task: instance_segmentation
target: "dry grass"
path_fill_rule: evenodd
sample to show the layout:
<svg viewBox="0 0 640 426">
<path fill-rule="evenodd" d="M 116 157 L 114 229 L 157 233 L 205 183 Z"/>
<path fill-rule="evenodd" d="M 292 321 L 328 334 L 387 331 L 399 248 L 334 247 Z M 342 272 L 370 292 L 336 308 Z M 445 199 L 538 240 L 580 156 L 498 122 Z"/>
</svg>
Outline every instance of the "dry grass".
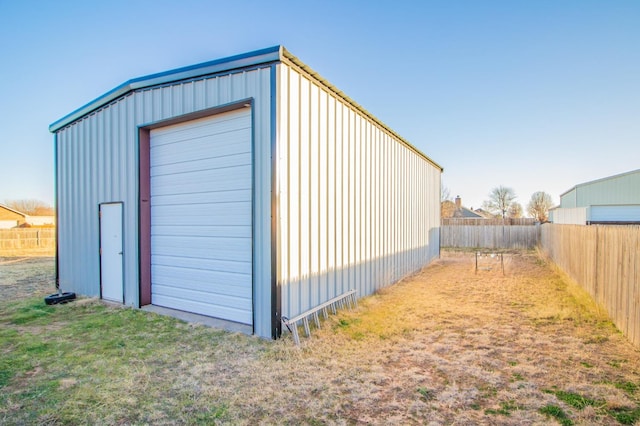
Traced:
<svg viewBox="0 0 640 426">
<path fill-rule="evenodd" d="M 30 341 L 39 338 L 59 354 L 55 360 L 33 358 L 30 366 L 14 374 L 0 394 L 0 423 L 18 423 L 33 419 L 40 423 L 175 424 L 550 424 L 556 419 L 564 424 L 614 424 L 635 422 L 639 417 L 640 353 L 627 342 L 583 292 L 532 253 L 505 255 L 505 275 L 497 268 L 475 272 L 473 256 L 469 253 L 444 253 L 443 258 L 416 275 L 360 302 L 358 309 L 331 317 L 296 349 L 288 336 L 276 342 L 218 331 L 135 310 L 106 307 L 96 301 L 57 307 L 47 317 L 20 324 L 21 331 L 30 333 Z M 51 330 L 51 322 L 65 322 L 73 332 L 66 335 Z M 27 399 L 40 391 L 37 405 Z"/>
<path fill-rule="evenodd" d="M 0 257 L 0 301 L 7 301 L 23 299 L 32 296 L 37 296 L 55 293 L 55 257 Z"/>
</svg>

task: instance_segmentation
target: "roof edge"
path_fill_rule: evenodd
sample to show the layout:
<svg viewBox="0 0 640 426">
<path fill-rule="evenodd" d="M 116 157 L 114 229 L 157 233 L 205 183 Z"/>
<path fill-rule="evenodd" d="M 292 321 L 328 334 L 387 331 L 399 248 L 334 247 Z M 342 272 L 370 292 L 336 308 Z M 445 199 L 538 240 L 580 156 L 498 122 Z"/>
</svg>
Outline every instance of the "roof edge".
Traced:
<svg viewBox="0 0 640 426">
<path fill-rule="evenodd" d="M 561 194 L 560 197 L 561 197 L 580 187 L 592 184 L 611 179 L 618 178 L 628 175 L 633 174 L 640 172 L 640 168 L 635 170 L 633 170 L 605 177 L 577 184 L 572 187 L 568 190 Z"/>
<path fill-rule="evenodd" d="M 227 71 L 269 63 L 281 61 L 294 66 L 308 75 L 384 129 L 410 149 L 443 172 L 443 167 L 417 148 L 371 113 L 321 76 L 315 71 L 287 50 L 281 44 L 263 49 L 162 72 L 136 78 L 127 81 L 49 125 L 49 132 L 54 133 L 67 125 L 123 96 L 132 91 L 186 79 L 194 78 L 223 71 Z"/>
<path fill-rule="evenodd" d="M 315 71 L 291 53 L 281 45 L 281 56 L 283 61 L 293 65 L 307 74 L 319 82 L 336 95 L 351 105 L 357 110 L 372 120 L 383 128 L 400 141 L 411 150 L 426 160 L 442 172 L 444 171 L 443 167 L 417 148 L 371 113 L 321 76 Z"/>
<path fill-rule="evenodd" d="M 241 54 L 162 72 L 148 75 L 129 80 L 56 121 L 49 126 L 49 131 L 53 133 L 85 115 L 132 91 L 175 81 L 193 78 L 222 71 L 248 67 L 280 60 L 283 47 L 278 45 L 271 47 Z"/>
<path fill-rule="evenodd" d="M 22 216 L 26 218 L 28 215 L 25 213 L 21 212 L 3 204 L 0 204 L 0 207 L 5 209 Z"/>
</svg>

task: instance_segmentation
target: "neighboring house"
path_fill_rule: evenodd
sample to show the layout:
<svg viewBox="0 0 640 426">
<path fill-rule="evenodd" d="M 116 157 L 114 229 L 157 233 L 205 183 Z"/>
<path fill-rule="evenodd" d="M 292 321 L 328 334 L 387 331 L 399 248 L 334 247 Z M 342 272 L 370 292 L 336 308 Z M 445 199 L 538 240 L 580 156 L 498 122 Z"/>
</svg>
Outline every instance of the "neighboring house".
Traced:
<svg viewBox="0 0 640 426">
<path fill-rule="evenodd" d="M 264 337 L 279 337 L 284 317 L 294 318 L 355 290 L 361 298 L 420 269 L 439 256 L 441 167 L 279 45 L 275 47 L 130 80 L 52 124 L 49 130 L 54 133 L 58 219 L 58 278 L 61 289 L 137 307 L 152 305 L 232 321 L 244 331 Z"/>
<path fill-rule="evenodd" d="M 0 204 L 0 229 L 6 229 L 18 227 L 44 226 L 46 227 L 55 226 L 55 216 L 28 215 L 4 205 Z"/>
<path fill-rule="evenodd" d="M 26 219 L 26 223 L 31 226 L 38 227 L 51 227 L 55 226 L 55 216 L 28 215 Z"/>
<path fill-rule="evenodd" d="M 460 197 L 461 196 L 457 196 L 454 202 L 448 200 L 442 201 L 442 218 L 453 218 L 476 219 L 484 219 L 484 217 L 471 209 L 467 208 L 462 205 L 462 201 Z"/>
<path fill-rule="evenodd" d="M 497 217 L 493 214 L 481 208 L 477 208 L 479 209 L 474 209 L 473 212 L 477 214 L 486 219 L 493 219 Z"/>
<path fill-rule="evenodd" d="M 0 204 L 0 229 L 7 229 L 17 227 L 22 225 L 26 223 L 27 215 L 23 213 L 13 209 L 7 206 Z"/>
<path fill-rule="evenodd" d="M 640 224 L 640 169 L 576 185 L 560 196 L 560 205 L 550 210 L 549 215 L 549 221 L 558 224 Z"/>
</svg>

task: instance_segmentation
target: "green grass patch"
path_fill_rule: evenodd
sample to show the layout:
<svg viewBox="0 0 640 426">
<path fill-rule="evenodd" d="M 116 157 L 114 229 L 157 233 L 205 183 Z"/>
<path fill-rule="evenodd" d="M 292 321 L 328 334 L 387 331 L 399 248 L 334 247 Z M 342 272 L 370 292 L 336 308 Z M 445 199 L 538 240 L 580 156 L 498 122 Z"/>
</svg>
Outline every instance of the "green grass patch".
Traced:
<svg viewBox="0 0 640 426">
<path fill-rule="evenodd" d="M 499 409 L 486 409 L 484 414 L 491 415 L 499 415 L 510 416 L 513 410 L 517 410 L 520 408 L 514 401 L 510 400 L 511 401 L 501 402 Z"/>
<path fill-rule="evenodd" d="M 632 396 L 635 394 L 638 389 L 638 385 L 637 384 L 632 382 L 627 381 L 625 382 L 618 382 L 614 383 L 615 387 L 622 390 L 629 395 Z"/>
<path fill-rule="evenodd" d="M 554 389 L 552 390 L 543 390 L 547 393 L 554 394 L 558 399 L 575 408 L 581 410 L 588 406 L 593 406 L 602 415 L 609 416 L 615 419 L 618 423 L 631 425 L 640 421 L 640 405 L 633 408 L 627 408 L 623 407 L 617 408 L 606 408 L 606 402 L 604 401 L 587 398 L 578 394 Z M 628 382 L 622 383 L 615 383 L 614 386 L 625 391 L 631 395 L 639 388 L 634 383 Z M 552 409 L 549 409 L 548 415 L 552 415 Z"/>
<path fill-rule="evenodd" d="M 633 425 L 640 421 L 640 407 L 637 407 L 633 409 L 624 408 L 620 408 L 608 410 L 609 415 L 615 418 L 620 424 L 629 425 Z"/>
<path fill-rule="evenodd" d="M 624 360 L 612 360 L 606 363 L 612 367 L 617 368 L 621 368 L 623 364 L 627 362 L 627 360 L 622 359 Z"/>
<path fill-rule="evenodd" d="M 8 324 L 19 325 L 34 323 L 40 324 L 47 323 L 43 321 L 55 312 L 56 308 L 55 306 L 46 305 L 42 299 L 30 299 L 8 306 L 5 312 L 0 316 L 0 320 L 8 319 Z"/>
<path fill-rule="evenodd" d="M 172 318 L 133 309 L 114 308 L 88 300 L 60 306 L 48 306 L 39 298 L 0 306 L 0 395 L 0 416 L 18 424 L 58 423 L 63 424 L 141 424 L 157 422 L 148 417 L 148 410 L 155 411 L 159 419 L 175 419 L 178 423 L 209 424 L 229 419 L 229 404 L 223 400 L 214 402 L 185 385 L 166 381 L 176 369 L 186 370 L 206 353 L 205 361 L 216 363 L 215 349 L 220 342 L 246 348 L 250 354 L 252 345 L 259 348 L 266 342 L 244 336 L 236 336 L 206 327 L 194 327 Z"/>
<path fill-rule="evenodd" d="M 592 406 L 596 407 L 604 405 L 604 401 L 600 401 L 588 398 L 576 393 L 559 390 L 548 390 L 548 389 L 543 392 L 553 394 L 560 400 L 571 406 L 580 410 L 588 406 Z"/>
<path fill-rule="evenodd" d="M 547 416 L 555 419 L 563 426 L 570 426 L 574 424 L 573 422 L 561 408 L 555 405 L 547 405 L 547 406 L 540 408 L 539 412 Z"/>
<path fill-rule="evenodd" d="M 427 401 L 432 400 L 435 398 L 435 392 L 432 390 L 427 388 L 421 387 L 417 389 L 417 391 L 423 399 Z"/>
</svg>

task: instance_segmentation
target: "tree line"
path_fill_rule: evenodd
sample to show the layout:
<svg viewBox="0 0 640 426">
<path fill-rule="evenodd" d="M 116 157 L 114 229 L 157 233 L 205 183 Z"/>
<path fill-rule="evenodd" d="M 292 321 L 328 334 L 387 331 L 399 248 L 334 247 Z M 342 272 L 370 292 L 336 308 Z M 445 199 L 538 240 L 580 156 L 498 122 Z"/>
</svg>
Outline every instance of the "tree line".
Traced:
<svg viewBox="0 0 640 426">
<path fill-rule="evenodd" d="M 517 202 L 517 196 L 515 192 L 512 188 L 501 185 L 491 190 L 488 200 L 484 201 L 481 209 L 494 217 L 509 218 L 518 218 L 523 217 L 525 211 L 520 203 Z M 526 213 L 531 217 L 542 223 L 547 222 L 549 211 L 553 205 L 552 199 L 550 195 L 543 191 L 534 192 L 526 206 Z M 441 192 L 443 205 L 442 212 L 442 216 L 446 217 L 450 216 L 450 208 L 445 207 L 444 201 L 451 201 L 449 189 L 443 186 Z"/>
<path fill-rule="evenodd" d="M 55 209 L 48 204 L 42 201 L 35 199 L 19 199 L 17 200 L 5 200 L 2 204 L 12 209 L 25 214 L 32 216 L 55 216 Z"/>
</svg>

